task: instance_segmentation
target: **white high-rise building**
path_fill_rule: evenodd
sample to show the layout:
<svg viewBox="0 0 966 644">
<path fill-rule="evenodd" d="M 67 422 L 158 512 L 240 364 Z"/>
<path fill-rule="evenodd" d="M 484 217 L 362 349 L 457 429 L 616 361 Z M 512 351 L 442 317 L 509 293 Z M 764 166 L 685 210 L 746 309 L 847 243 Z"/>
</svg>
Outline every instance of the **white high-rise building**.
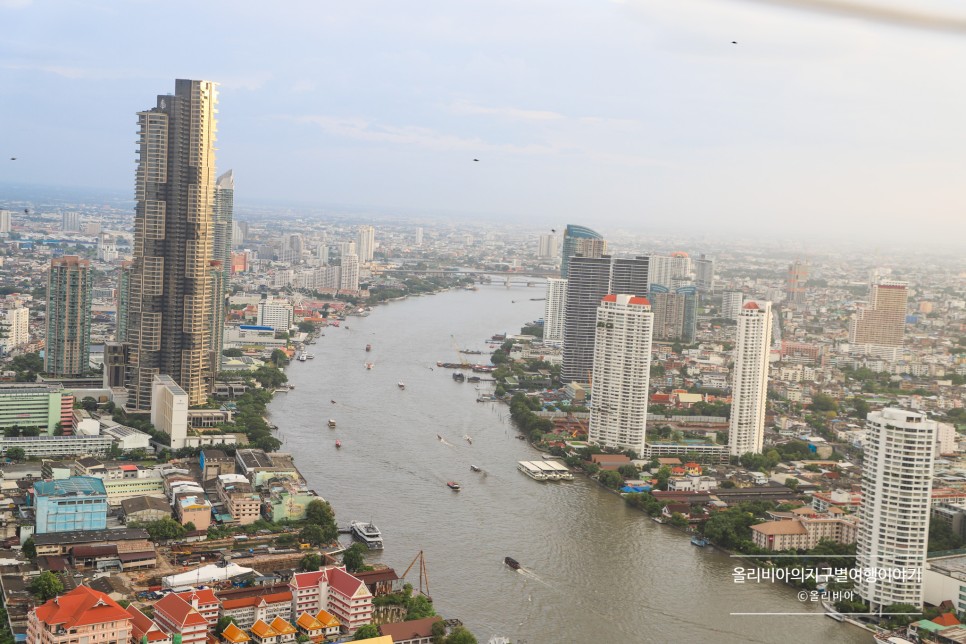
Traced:
<svg viewBox="0 0 966 644">
<path fill-rule="evenodd" d="M 738 456 L 748 453 L 761 453 L 763 443 L 772 319 L 771 302 L 760 302 L 750 301 L 742 307 L 738 319 L 733 374 L 732 405 L 729 429 L 729 440 L 730 454 Z"/>
<path fill-rule="evenodd" d="M 0 311 L 0 355 L 12 349 L 29 343 L 29 310 L 24 307 L 16 307 Z"/>
<path fill-rule="evenodd" d="M 549 278 L 547 282 L 545 310 L 544 315 L 544 342 L 559 344 L 563 342 L 564 322 L 564 317 L 566 306 L 567 280 L 558 278 Z"/>
<path fill-rule="evenodd" d="M 743 293 L 740 291 L 725 291 L 722 295 L 722 302 L 721 317 L 728 319 L 737 320 L 743 304 Z"/>
<path fill-rule="evenodd" d="M 294 310 L 292 304 L 284 300 L 276 300 L 269 298 L 259 302 L 257 306 L 257 324 L 260 326 L 270 326 L 276 331 L 283 331 L 287 332 L 294 324 Z M 291 284 L 293 273 L 292 271 L 279 271 L 279 273 L 288 273 L 288 279 L 286 285 Z"/>
<path fill-rule="evenodd" d="M 423 242 L 423 227 L 417 227 L 415 233 L 415 246 L 421 246 Z"/>
<path fill-rule="evenodd" d="M 245 229 L 238 221 L 232 221 L 232 246 L 237 247 L 242 246 L 245 242 L 246 235 L 245 233 Z"/>
<path fill-rule="evenodd" d="M 343 291 L 355 291 L 359 290 L 359 267 L 360 263 L 357 255 L 350 253 L 342 257 L 341 262 L 339 285 L 339 289 Z"/>
<path fill-rule="evenodd" d="M 927 553 L 931 495 L 937 422 L 928 419 L 924 414 L 892 408 L 868 413 L 868 433 L 864 445 L 864 461 L 862 469 L 862 501 L 858 511 L 859 521 L 856 552 L 856 568 L 877 572 L 875 580 L 863 576 L 853 587 L 874 613 L 893 604 L 911 604 L 917 609 L 923 605 L 922 577 Z"/>
<path fill-rule="evenodd" d="M 6 234 L 11 232 L 12 226 L 12 212 L 7 210 L 0 210 L 0 234 Z"/>
<path fill-rule="evenodd" d="M 189 395 L 170 376 L 162 374 L 155 374 L 152 379 L 151 415 L 150 419 L 156 429 L 169 435 L 171 449 L 176 450 L 186 447 L 188 423 L 187 416 L 189 405 Z"/>
<path fill-rule="evenodd" d="M 62 212 L 62 230 L 66 232 L 76 232 L 80 231 L 80 216 L 78 212 L 70 211 Z"/>
<path fill-rule="evenodd" d="M 374 254 L 375 243 L 374 238 L 374 227 L 370 225 L 361 225 L 358 231 L 358 243 L 357 245 L 359 260 L 363 264 L 372 262 Z"/>
<path fill-rule="evenodd" d="M 349 241 L 347 242 L 338 242 L 337 247 L 340 257 L 344 257 L 350 254 L 356 254 L 356 241 Z"/>
<path fill-rule="evenodd" d="M 694 271 L 692 259 L 684 252 L 676 252 L 668 256 L 653 254 L 648 254 L 648 288 L 656 284 L 670 288 L 692 283 L 694 279 Z"/>
<path fill-rule="evenodd" d="M 317 249 L 317 258 L 322 266 L 328 265 L 329 261 L 329 246 L 324 240 Z"/>
<path fill-rule="evenodd" d="M 97 252 L 98 259 L 105 262 L 112 262 L 117 260 L 119 256 L 116 244 L 113 238 L 102 232 L 98 237 Z"/>
<path fill-rule="evenodd" d="M 538 253 L 537 255 L 539 259 L 550 259 L 558 256 L 560 242 L 558 237 L 553 234 L 542 234 L 539 236 L 538 247 Z"/>
<path fill-rule="evenodd" d="M 639 454 L 644 453 L 648 403 L 653 317 L 648 299 L 625 294 L 610 294 L 605 296 L 598 307 L 591 389 L 592 404 L 589 427 L 589 441 L 602 446 L 633 450 Z"/>
</svg>

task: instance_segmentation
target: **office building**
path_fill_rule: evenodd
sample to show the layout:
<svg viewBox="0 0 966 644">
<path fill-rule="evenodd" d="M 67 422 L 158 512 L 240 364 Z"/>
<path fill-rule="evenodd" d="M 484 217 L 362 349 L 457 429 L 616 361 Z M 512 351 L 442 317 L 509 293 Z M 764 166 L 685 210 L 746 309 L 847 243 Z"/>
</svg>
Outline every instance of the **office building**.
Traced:
<svg viewBox="0 0 966 644">
<path fill-rule="evenodd" d="M 10 233 L 12 229 L 12 217 L 13 213 L 11 211 L 5 210 L 0 209 L 0 234 L 6 235 Z"/>
<path fill-rule="evenodd" d="M 422 245 L 423 241 L 423 227 L 417 227 L 415 231 L 415 235 L 414 242 L 417 247 Z"/>
<path fill-rule="evenodd" d="M 40 428 L 43 433 L 52 434 L 58 423 L 65 427 L 71 427 L 73 423 L 72 418 L 74 396 L 64 392 L 60 384 L 22 383 L 0 383 L 0 431 L 15 426 L 23 428 L 30 427 Z"/>
<path fill-rule="evenodd" d="M 257 308 L 257 326 L 270 327 L 276 331 L 288 332 L 294 324 L 294 309 L 292 304 L 285 300 L 277 300 L 270 297 L 259 301 Z"/>
<path fill-rule="evenodd" d="M 83 641 L 122 644 L 132 640 L 132 620 L 130 614 L 108 595 L 80 584 L 73 589 L 31 610 L 27 616 L 27 627 L 26 644 L 69 644 Z"/>
<path fill-rule="evenodd" d="M 864 459 L 862 470 L 862 499 L 858 510 L 859 522 L 856 552 L 856 569 L 885 572 L 874 579 L 864 577 L 853 584 L 856 592 L 870 607 L 871 612 L 876 613 L 893 604 L 911 604 L 917 611 L 923 604 L 922 576 L 927 552 L 930 514 L 930 498 L 937 424 L 920 413 L 891 408 L 868 413 L 867 436 L 863 444 Z"/>
<path fill-rule="evenodd" d="M 726 319 L 737 320 L 744 302 L 744 297 L 742 291 L 724 291 L 722 295 L 721 317 Z"/>
<path fill-rule="evenodd" d="M 174 95 L 158 95 L 156 107 L 139 113 L 139 157 L 136 178 L 136 205 L 134 251 L 126 341 L 130 342 L 128 384 L 130 392 L 128 405 L 139 411 L 150 407 L 154 375 L 169 374 L 187 394 L 191 405 L 203 405 L 207 399 L 207 381 L 212 373 L 210 343 L 210 279 L 215 182 L 216 88 L 213 82 L 178 79 Z"/>
<path fill-rule="evenodd" d="M 789 266 L 786 277 L 785 299 L 785 303 L 788 308 L 797 311 L 803 311 L 807 308 L 806 295 L 806 284 L 808 280 L 809 271 L 807 263 L 801 260 L 797 260 Z"/>
<path fill-rule="evenodd" d="M 33 486 L 33 505 L 35 509 L 36 523 L 35 534 L 88 530 L 106 530 L 108 507 L 107 496 L 103 481 L 99 478 L 86 476 L 73 476 L 69 478 L 35 482 Z"/>
<path fill-rule="evenodd" d="M 707 293 L 713 292 L 714 271 L 714 260 L 703 255 L 694 260 L 694 275 L 695 285 L 700 292 Z"/>
<path fill-rule="evenodd" d="M 594 346 L 597 312 L 601 299 L 609 293 L 623 293 L 643 297 L 647 294 L 648 258 L 614 259 L 608 256 L 596 257 L 577 256 L 570 258 L 569 272 L 571 276 L 567 281 L 564 323 L 564 341 L 561 377 L 564 383 L 577 382 L 589 382 L 593 365 Z"/>
<path fill-rule="evenodd" d="M 370 225 L 361 225 L 358 230 L 357 254 L 358 254 L 360 263 L 365 264 L 372 262 L 374 254 L 375 243 L 374 236 L 374 227 Z"/>
<path fill-rule="evenodd" d="M 561 250 L 561 278 L 568 279 L 569 265 L 570 258 L 579 254 L 585 257 L 601 257 L 606 251 L 605 242 L 600 234 L 588 228 L 577 225 L 567 225 L 564 235 Z"/>
<path fill-rule="evenodd" d="M 62 213 L 62 230 L 65 232 L 79 232 L 81 227 L 80 224 L 80 217 L 79 213 L 70 211 Z"/>
<path fill-rule="evenodd" d="M 0 355 L 27 344 L 30 340 L 29 327 L 29 310 L 21 305 L 10 308 L 0 310 Z"/>
<path fill-rule="evenodd" d="M 697 287 L 693 286 L 686 286 L 671 290 L 666 287 L 656 284 L 651 286 L 649 295 L 654 321 L 653 339 L 657 341 L 681 342 L 685 344 L 690 344 L 694 342 L 696 333 Z"/>
<path fill-rule="evenodd" d="M 625 294 L 608 294 L 602 300 L 597 311 L 592 384 L 592 402 L 589 429 L 589 441 L 604 447 L 632 450 L 641 455 L 644 451 L 648 403 L 653 317 L 648 299 Z"/>
<path fill-rule="evenodd" d="M 645 257 L 649 260 L 648 269 L 648 286 L 659 285 L 670 288 L 693 283 L 694 279 L 694 272 L 692 260 L 686 252 L 679 251 L 667 256 L 656 254 L 649 254 Z"/>
<path fill-rule="evenodd" d="M 116 291 L 117 298 L 116 303 L 117 308 L 115 338 L 117 342 L 127 342 L 127 328 L 131 294 L 130 287 L 134 264 L 132 261 L 123 261 L 118 271 L 118 285 Z"/>
<path fill-rule="evenodd" d="M 356 250 L 357 246 L 355 241 L 350 241 L 346 242 L 338 242 L 337 247 L 340 257 L 345 257 L 346 255 L 353 254 L 353 255 L 357 254 Z"/>
<path fill-rule="evenodd" d="M 548 278 L 547 282 L 544 321 L 544 333 L 543 338 L 546 343 L 562 344 L 564 335 L 564 319 L 566 303 L 567 279 Z"/>
<path fill-rule="evenodd" d="M 105 233 L 98 234 L 97 253 L 97 259 L 101 261 L 109 263 L 118 260 L 119 254 L 115 240 Z"/>
<path fill-rule="evenodd" d="M 538 241 L 538 251 L 537 255 L 538 259 L 551 259 L 557 257 L 559 250 L 559 238 L 554 234 L 540 234 Z"/>
<path fill-rule="evenodd" d="M 738 320 L 734 357 L 732 392 L 732 405 L 729 428 L 729 446 L 731 455 L 738 456 L 748 453 L 761 453 L 763 444 L 772 322 L 771 302 L 760 302 L 750 301 L 742 307 Z"/>
<path fill-rule="evenodd" d="M 151 422 L 157 430 L 162 431 L 170 437 L 170 447 L 174 450 L 186 447 L 187 443 L 189 396 L 169 375 L 158 374 L 153 377 L 152 384 L 152 399 L 150 403 Z"/>
<path fill-rule="evenodd" d="M 54 376 L 79 376 L 89 372 L 91 316 L 92 278 L 89 261 L 75 256 L 52 258 L 48 274 L 45 361 L 45 372 Z"/>
<path fill-rule="evenodd" d="M 231 252 L 233 244 L 234 227 L 233 216 L 233 201 L 234 185 L 233 170 L 229 170 L 217 178 L 215 186 L 213 212 L 213 232 L 212 253 L 210 267 L 210 286 L 211 292 L 210 315 L 210 335 L 209 346 L 213 355 L 211 366 L 213 372 L 217 372 L 223 347 L 223 339 L 227 291 L 231 270 Z"/>
<path fill-rule="evenodd" d="M 342 291 L 359 291 L 359 278 L 360 266 L 359 257 L 353 253 L 350 253 L 342 256 L 339 276 L 339 289 Z"/>
<path fill-rule="evenodd" d="M 908 286 L 906 282 L 881 279 L 871 287 L 869 303 L 867 307 L 858 311 L 851 320 L 849 342 L 856 345 L 871 345 L 877 347 L 900 347 L 903 343 L 908 296 Z"/>
</svg>

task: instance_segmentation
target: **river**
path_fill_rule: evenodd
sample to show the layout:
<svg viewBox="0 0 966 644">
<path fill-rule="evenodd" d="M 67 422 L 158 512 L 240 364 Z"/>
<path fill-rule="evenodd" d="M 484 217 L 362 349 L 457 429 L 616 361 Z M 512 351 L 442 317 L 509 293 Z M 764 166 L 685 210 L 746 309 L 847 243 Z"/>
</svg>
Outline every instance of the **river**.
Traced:
<svg viewBox="0 0 966 644">
<path fill-rule="evenodd" d="M 573 482 L 540 483 L 515 470 L 517 461 L 538 458 L 538 452 L 516 436 L 503 404 L 476 402 L 476 384 L 453 382 L 449 370 L 434 367 L 437 360 L 457 362 L 456 346 L 484 350 L 492 333 L 517 332 L 524 322 L 542 317 L 542 288 L 487 286 L 477 291 L 453 291 L 376 306 L 369 318 L 349 318 L 342 328 L 329 327 L 310 349 L 316 359 L 292 364 L 286 371 L 295 391 L 277 396 L 268 409 L 284 446 L 312 487 L 331 503 L 341 526 L 352 520 L 372 520 L 382 530 L 386 549 L 368 559 L 388 563 L 401 575 L 421 549 L 425 554 L 431 593 L 438 613 L 461 619 L 482 643 L 496 634 L 529 644 L 556 642 L 869 642 L 872 635 L 822 616 L 818 603 L 798 601 L 795 590 L 780 584 L 733 583 L 732 569 L 741 564 L 712 548 L 696 549 L 682 533 L 658 524 L 581 475 Z M 502 563 L 508 554 L 520 561 L 525 570 L 513 571 Z M 738 613 L 807 613 L 803 615 L 734 616 Z M 418 587 L 418 563 L 406 579 Z M 463 484 L 459 493 L 446 488 L 450 479 Z M 487 476 L 469 471 L 472 463 L 484 469 Z M 328 417 L 337 420 L 337 429 L 326 427 Z"/>
</svg>

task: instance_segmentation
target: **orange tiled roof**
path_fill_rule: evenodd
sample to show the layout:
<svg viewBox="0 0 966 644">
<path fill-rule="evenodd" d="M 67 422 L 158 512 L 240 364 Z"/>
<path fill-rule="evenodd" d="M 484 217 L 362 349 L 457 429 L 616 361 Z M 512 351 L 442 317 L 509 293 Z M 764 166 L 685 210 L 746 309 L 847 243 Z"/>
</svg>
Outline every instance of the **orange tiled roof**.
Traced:
<svg viewBox="0 0 966 644">
<path fill-rule="evenodd" d="M 224 610 L 228 610 L 253 606 L 257 606 L 263 601 L 268 604 L 279 603 L 287 603 L 291 602 L 292 596 L 292 592 L 286 591 L 285 592 L 251 596 L 238 599 L 223 600 L 220 607 Z"/>
<path fill-rule="evenodd" d="M 198 610 L 193 608 L 191 604 L 187 602 L 179 596 L 173 593 L 167 595 L 154 605 L 155 615 L 161 613 L 167 616 L 171 622 L 183 628 L 187 626 L 204 625 L 208 623 Z"/>
<path fill-rule="evenodd" d="M 250 641 L 251 638 L 241 629 L 232 622 L 226 627 L 222 633 L 222 637 L 226 640 L 235 644 L 242 644 Z"/>
<path fill-rule="evenodd" d="M 297 629 L 286 620 L 277 615 L 270 625 L 270 627 L 280 635 L 292 634 L 297 632 Z"/>
<path fill-rule="evenodd" d="M 324 625 L 321 621 L 307 613 L 303 612 L 296 621 L 296 624 L 300 627 L 307 630 L 315 630 L 324 628 Z"/>
<path fill-rule="evenodd" d="M 274 637 L 279 634 L 268 624 L 260 619 L 254 623 L 250 629 L 252 634 L 262 639 L 269 637 Z"/>
<path fill-rule="evenodd" d="M 323 609 L 316 615 L 315 619 L 322 623 L 326 628 L 337 627 L 341 627 L 341 622 L 330 613 Z"/>
<path fill-rule="evenodd" d="M 118 621 L 127 621 L 131 620 L 131 615 L 106 594 L 94 590 L 82 585 L 69 592 L 51 600 L 36 608 L 37 617 L 44 623 L 48 625 L 63 625 L 66 630 L 80 626 Z"/>
<path fill-rule="evenodd" d="M 961 623 L 952 612 L 942 614 L 931 620 L 935 623 L 944 626 L 953 626 L 958 625 Z"/>
</svg>

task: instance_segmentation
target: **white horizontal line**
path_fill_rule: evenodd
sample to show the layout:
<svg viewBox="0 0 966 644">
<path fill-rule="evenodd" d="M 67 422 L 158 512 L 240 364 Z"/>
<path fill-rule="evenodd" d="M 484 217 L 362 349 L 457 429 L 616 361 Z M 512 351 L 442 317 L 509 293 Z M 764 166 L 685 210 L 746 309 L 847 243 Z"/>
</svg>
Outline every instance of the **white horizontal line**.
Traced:
<svg viewBox="0 0 966 644">
<path fill-rule="evenodd" d="M 730 616 L 767 616 L 771 615 L 778 616 L 790 616 L 794 615 L 811 616 L 820 616 L 833 615 L 832 613 L 818 612 L 731 612 Z M 834 615 L 847 616 L 853 615 L 864 616 L 876 615 L 873 613 L 834 613 Z M 923 613 L 885 613 L 882 615 L 922 615 Z"/>
</svg>

